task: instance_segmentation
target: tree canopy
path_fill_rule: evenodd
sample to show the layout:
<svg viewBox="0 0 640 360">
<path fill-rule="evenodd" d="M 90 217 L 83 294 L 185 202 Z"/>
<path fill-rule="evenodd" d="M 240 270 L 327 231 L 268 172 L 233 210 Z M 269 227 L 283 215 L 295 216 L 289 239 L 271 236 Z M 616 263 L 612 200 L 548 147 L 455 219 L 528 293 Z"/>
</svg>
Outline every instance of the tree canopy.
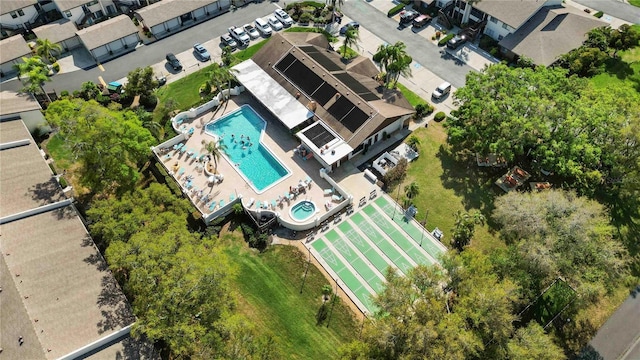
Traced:
<svg viewBox="0 0 640 360">
<path fill-rule="evenodd" d="M 146 162 L 150 153 L 150 148 L 154 143 L 154 139 L 149 130 L 145 129 L 134 112 L 114 110 L 104 107 L 94 101 L 85 101 L 81 99 L 62 99 L 51 104 L 45 112 L 45 116 L 50 125 L 57 129 L 76 158 L 80 163 L 79 173 L 80 177 L 80 183 L 95 193 L 126 190 L 131 189 L 139 178 L 138 168 Z"/>
<path fill-rule="evenodd" d="M 529 343 L 529 333 L 518 334 L 513 325 L 515 319 L 514 306 L 517 300 L 517 286 L 507 280 L 501 280 L 495 275 L 488 258 L 472 249 L 459 254 L 450 253 L 443 258 L 442 269 L 435 266 L 419 266 L 411 270 L 405 277 L 389 270 L 385 289 L 373 300 L 379 310 L 365 327 L 361 341 L 356 341 L 341 349 L 342 358 L 355 359 L 456 359 L 481 358 L 502 359 L 517 358 L 516 354 L 526 350 L 545 355 L 542 359 L 560 359 L 564 357 L 559 348 L 546 346 L 552 341 L 540 330 L 534 334 L 543 338 Z"/>
<path fill-rule="evenodd" d="M 124 92 L 125 96 L 132 98 L 137 95 L 140 95 L 142 104 L 148 103 L 153 95 L 153 91 L 159 85 L 155 78 L 153 70 L 150 66 L 143 68 L 137 68 L 129 73 L 127 77 L 127 83 L 124 88 Z"/>
<path fill-rule="evenodd" d="M 489 67 L 480 73 L 469 73 L 465 86 L 456 91 L 455 96 L 459 108 L 453 111 L 447 125 L 450 144 L 457 150 L 469 150 L 483 154 L 497 153 L 508 161 L 525 160 L 538 167 L 554 173 L 582 191 L 589 191 L 602 184 L 609 178 L 628 172 L 629 152 L 637 154 L 639 143 L 630 136 L 629 129 L 640 120 L 640 99 L 637 94 L 630 94 L 627 89 L 611 88 L 594 88 L 584 78 L 568 77 L 565 70 L 540 67 L 532 68 L 510 68 L 505 65 L 498 64 Z"/>
<path fill-rule="evenodd" d="M 610 289 L 625 269 L 626 261 L 623 247 L 613 236 L 614 232 L 603 206 L 596 202 L 563 190 L 550 190 L 537 193 L 523 193 L 513 192 L 496 199 L 493 219 L 502 226 L 500 233 L 513 249 L 496 263 L 504 275 L 516 279 L 522 286 L 529 286 L 531 291 L 527 297 L 534 297 L 555 278 L 561 277 L 571 285 L 586 301 L 593 301 Z"/>
</svg>

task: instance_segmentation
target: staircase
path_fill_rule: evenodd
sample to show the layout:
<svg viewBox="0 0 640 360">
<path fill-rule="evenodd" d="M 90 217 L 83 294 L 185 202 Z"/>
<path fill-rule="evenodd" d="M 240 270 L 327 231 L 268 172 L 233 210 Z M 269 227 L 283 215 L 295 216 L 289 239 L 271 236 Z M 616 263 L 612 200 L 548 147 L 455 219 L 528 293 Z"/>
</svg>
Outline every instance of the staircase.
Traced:
<svg viewBox="0 0 640 360">
<path fill-rule="evenodd" d="M 447 14 L 452 12 L 455 6 L 455 4 L 453 0 L 451 0 L 442 8 L 438 11 L 438 22 L 441 26 L 442 25 L 448 29 L 452 29 L 454 26 L 454 24 L 450 17 Z"/>
</svg>

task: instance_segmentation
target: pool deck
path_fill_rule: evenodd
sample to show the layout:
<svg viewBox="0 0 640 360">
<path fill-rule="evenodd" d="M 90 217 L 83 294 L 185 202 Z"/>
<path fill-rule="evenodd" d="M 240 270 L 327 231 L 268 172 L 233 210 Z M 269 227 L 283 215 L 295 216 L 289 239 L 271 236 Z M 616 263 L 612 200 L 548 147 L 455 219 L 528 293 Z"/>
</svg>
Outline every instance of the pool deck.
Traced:
<svg viewBox="0 0 640 360">
<path fill-rule="evenodd" d="M 244 205 L 248 206 L 251 200 L 271 203 L 272 199 L 277 202 L 279 196 L 283 196 L 292 186 L 296 187 L 300 181 L 304 181 L 309 177 L 313 181 L 311 187 L 306 189 L 306 193 L 298 195 L 294 200 L 281 202 L 275 210 L 283 218 L 289 221 L 298 222 L 289 215 L 289 208 L 304 199 L 315 202 L 318 212 L 315 218 L 327 212 L 324 204 L 329 201 L 335 206 L 337 202 L 332 202 L 331 196 L 325 196 L 323 189 L 331 188 L 330 184 L 320 177 L 320 164 L 313 159 L 305 160 L 293 151 L 300 143 L 279 121 L 250 95 L 243 94 L 233 97 L 225 104 L 210 112 L 183 123 L 187 129 L 193 127 L 195 132 L 184 143 L 187 150 L 183 153 L 173 150 L 169 151 L 170 157 L 158 156 L 165 166 L 182 187 L 188 175 L 192 177 L 193 188 L 200 190 L 211 199 L 228 204 L 231 198 L 241 196 Z M 249 105 L 267 122 L 266 131 L 261 141 L 281 163 L 287 167 L 291 174 L 259 194 L 255 191 L 239 173 L 237 168 L 223 155 L 218 161 L 218 173 L 224 176 L 224 180 L 220 183 L 213 185 L 208 184 L 208 177 L 203 171 L 196 169 L 200 163 L 186 154 L 191 150 L 204 156 L 203 141 L 210 141 L 214 138 L 204 131 L 207 124 L 229 114 L 245 104 Z M 210 210 L 208 204 L 195 200 L 197 192 L 188 191 L 187 194 L 203 214 L 208 214 L 218 209 Z M 256 203 L 249 208 L 256 209 Z"/>
</svg>

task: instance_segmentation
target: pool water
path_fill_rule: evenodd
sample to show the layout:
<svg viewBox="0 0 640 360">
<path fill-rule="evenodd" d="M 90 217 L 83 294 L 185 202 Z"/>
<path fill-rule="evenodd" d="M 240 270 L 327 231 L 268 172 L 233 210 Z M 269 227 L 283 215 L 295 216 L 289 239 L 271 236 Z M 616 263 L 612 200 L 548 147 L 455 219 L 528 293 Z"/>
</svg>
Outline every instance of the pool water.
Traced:
<svg viewBox="0 0 640 360">
<path fill-rule="evenodd" d="M 302 221 L 306 220 L 312 216 L 316 213 L 316 207 L 314 203 L 310 201 L 304 200 L 292 206 L 290 210 L 290 216 L 295 220 Z"/>
<path fill-rule="evenodd" d="M 289 175 L 290 171 L 261 143 L 262 135 L 266 127 L 266 122 L 248 105 L 244 105 L 237 110 L 217 120 L 206 125 L 206 131 L 219 137 L 224 147 L 223 152 L 231 163 L 237 168 L 258 194 Z"/>
</svg>

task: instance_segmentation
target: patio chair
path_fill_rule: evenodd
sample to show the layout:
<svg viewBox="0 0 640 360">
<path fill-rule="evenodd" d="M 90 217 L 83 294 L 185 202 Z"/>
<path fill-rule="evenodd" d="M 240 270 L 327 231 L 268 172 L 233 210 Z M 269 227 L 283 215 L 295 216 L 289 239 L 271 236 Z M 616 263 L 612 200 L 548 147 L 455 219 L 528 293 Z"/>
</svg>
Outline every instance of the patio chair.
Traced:
<svg viewBox="0 0 640 360">
<path fill-rule="evenodd" d="M 182 155 L 183 154 L 186 152 L 186 146 L 184 146 L 179 149 Z"/>
<path fill-rule="evenodd" d="M 219 205 L 221 208 L 225 206 L 225 202 L 224 199 L 222 199 L 219 201 Z"/>
<path fill-rule="evenodd" d="M 332 200 L 336 202 L 339 202 L 343 200 L 343 199 L 342 195 L 332 195 Z"/>
<path fill-rule="evenodd" d="M 324 189 L 323 192 L 324 190 L 324 195 L 327 196 L 332 195 L 333 193 L 333 189 Z"/>
<path fill-rule="evenodd" d="M 183 118 L 178 119 L 176 120 L 176 124 L 179 125 L 183 123 Z"/>
<path fill-rule="evenodd" d="M 235 199 L 235 194 L 233 193 L 231 193 L 229 198 L 230 202 L 234 201 Z"/>
<path fill-rule="evenodd" d="M 189 135 L 193 135 L 195 131 L 195 128 L 193 127 L 191 127 L 188 132 Z"/>
<path fill-rule="evenodd" d="M 262 205 L 261 201 L 258 200 L 256 203 L 256 207 L 257 209 L 262 207 Z"/>
<path fill-rule="evenodd" d="M 271 205 L 274 210 L 276 209 L 277 205 L 275 200 L 271 200 Z"/>
<path fill-rule="evenodd" d="M 209 206 L 209 211 L 213 211 L 217 204 L 217 203 L 214 199 Z"/>
<path fill-rule="evenodd" d="M 167 154 L 163 156 L 164 161 L 168 161 L 170 158 L 171 160 L 172 154 Z"/>
</svg>

